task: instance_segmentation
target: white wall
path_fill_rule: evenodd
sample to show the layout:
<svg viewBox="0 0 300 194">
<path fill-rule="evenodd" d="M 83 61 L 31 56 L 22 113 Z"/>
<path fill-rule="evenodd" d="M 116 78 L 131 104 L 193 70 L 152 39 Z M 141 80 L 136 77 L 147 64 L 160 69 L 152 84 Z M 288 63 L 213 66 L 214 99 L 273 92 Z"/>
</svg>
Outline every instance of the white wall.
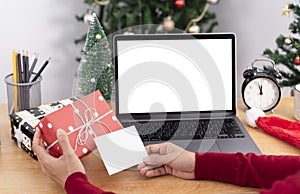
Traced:
<svg viewBox="0 0 300 194">
<path fill-rule="evenodd" d="M 12 72 L 12 50 L 27 50 L 32 54 L 37 51 L 40 55 L 36 70 L 40 67 L 49 56 L 53 58 L 43 73 L 42 90 L 42 98 L 43 102 L 50 102 L 71 96 L 72 90 L 73 78 L 77 68 L 78 64 L 74 59 L 80 55 L 81 46 L 76 46 L 73 42 L 74 38 L 78 37 L 87 31 L 87 25 L 76 21 L 75 15 L 84 13 L 87 9 L 82 0 L 41 0 L 31 0 L 21 1 L 23 0 L 7 1 L 1 0 L 0 13 L 0 24 L 1 28 L 0 33 L 0 103 L 6 103 L 6 87 L 3 80 L 6 75 Z"/>
<path fill-rule="evenodd" d="M 289 24 L 292 20 L 292 17 L 282 16 L 282 10 L 289 1 L 259 0 L 222 0 L 215 6 L 210 6 L 209 10 L 216 13 L 219 24 L 214 31 L 221 32 L 234 32 L 237 36 L 237 93 L 238 97 L 241 97 L 241 86 L 244 79 L 242 76 L 244 70 L 257 58 L 264 58 L 263 52 L 267 47 L 272 49 L 276 48 L 275 40 L 279 34 L 289 35 L 289 29 L 288 31 Z M 282 91 L 284 96 L 290 95 L 289 89 L 285 87 Z"/>
<path fill-rule="evenodd" d="M 11 53 L 13 49 L 20 50 L 29 50 L 31 53 L 36 52 L 40 52 L 40 60 L 39 67 L 42 61 L 51 56 L 53 59 L 43 74 L 42 91 L 43 102 L 50 102 L 71 96 L 74 75 L 76 71 L 78 64 L 75 60 L 75 56 L 80 56 L 80 51 L 82 46 L 75 46 L 73 42 L 74 38 L 79 36 L 87 30 L 87 26 L 76 21 L 75 15 L 80 14 L 85 12 L 87 8 L 82 0 L 45 0 L 41 1 L 37 0 L 23 0 L 7 1 L 1 0 L 0 13 L 0 88 L 0 103 L 6 103 L 6 90 L 3 78 L 12 71 L 12 66 Z M 253 60 L 261 56 L 265 48 L 276 48 L 275 39 L 281 33 L 288 34 L 288 25 L 291 19 L 281 16 L 282 10 L 287 1 L 261 0 L 222 0 L 217 6 L 210 6 L 210 10 L 217 13 L 219 25 L 214 31 L 231 31 L 237 34 L 238 40 L 238 94 L 240 97 L 240 86 L 242 82 L 242 73 L 246 67 L 250 65 Z"/>
</svg>

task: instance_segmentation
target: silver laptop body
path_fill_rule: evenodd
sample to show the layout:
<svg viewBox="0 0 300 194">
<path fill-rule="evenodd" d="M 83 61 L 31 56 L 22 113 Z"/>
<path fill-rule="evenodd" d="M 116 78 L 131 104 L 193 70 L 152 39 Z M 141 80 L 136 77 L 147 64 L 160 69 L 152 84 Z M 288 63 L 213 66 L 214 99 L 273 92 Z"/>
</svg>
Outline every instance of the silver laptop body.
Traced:
<svg viewBox="0 0 300 194">
<path fill-rule="evenodd" d="M 236 36 L 232 33 L 211 33 L 207 34 L 172 34 L 150 35 L 116 35 L 113 40 L 113 51 L 115 70 L 115 113 L 124 126 L 135 125 L 145 145 L 169 141 L 186 149 L 195 152 L 222 152 L 231 153 L 240 152 L 244 153 L 253 152 L 260 155 L 260 151 L 236 115 Z"/>
</svg>

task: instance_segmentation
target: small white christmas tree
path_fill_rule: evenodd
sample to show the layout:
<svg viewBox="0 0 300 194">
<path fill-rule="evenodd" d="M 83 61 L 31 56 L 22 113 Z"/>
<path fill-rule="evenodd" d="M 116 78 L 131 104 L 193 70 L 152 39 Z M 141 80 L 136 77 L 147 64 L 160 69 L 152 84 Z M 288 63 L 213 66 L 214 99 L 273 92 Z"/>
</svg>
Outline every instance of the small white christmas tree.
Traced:
<svg viewBox="0 0 300 194">
<path fill-rule="evenodd" d="M 107 38 L 99 21 L 96 15 L 97 14 L 93 14 L 93 20 L 90 27 L 87 35 L 86 42 L 84 47 L 83 54 L 81 57 L 80 64 L 76 76 L 74 84 L 74 96 L 81 97 L 86 95 L 94 91 L 99 89 L 100 91 L 107 101 L 111 101 L 111 96 L 113 84 L 113 72 L 111 52 Z"/>
</svg>

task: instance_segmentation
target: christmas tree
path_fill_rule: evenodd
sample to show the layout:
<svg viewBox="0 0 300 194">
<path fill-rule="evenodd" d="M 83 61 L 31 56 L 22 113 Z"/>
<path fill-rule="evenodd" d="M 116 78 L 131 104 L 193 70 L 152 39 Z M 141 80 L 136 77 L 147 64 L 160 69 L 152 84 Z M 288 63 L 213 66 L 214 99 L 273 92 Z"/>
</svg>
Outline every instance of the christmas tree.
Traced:
<svg viewBox="0 0 300 194">
<path fill-rule="evenodd" d="M 87 35 L 85 46 L 83 50 L 83 54 L 81 58 L 80 63 L 75 80 L 74 89 L 74 96 L 81 97 L 86 95 L 98 89 L 99 89 L 102 94 L 107 101 L 111 101 L 111 95 L 113 84 L 113 75 L 112 60 L 111 53 L 107 38 L 99 21 L 96 15 L 97 14 L 93 14 L 93 19 Z"/>
<path fill-rule="evenodd" d="M 216 25 L 218 24 L 216 20 L 216 15 L 207 11 L 210 4 L 216 4 L 219 0 L 139 0 L 84 0 L 84 2 L 90 6 L 90 10 L 81 16 L 75 16 L 78 20 L 89 24 L 92 18 L 92 12 L 98 13 L 98 19 L 103 25 L 104 31 L 108 34 L 114 33 L 118 31 L 121 33 L 166 33 L 178 32 L 179 30 L 192 33 L 203 32 L 211 32 Z M 76 43 L 83 42 L 86 38 L 86 34 L 74 41 Z M 134 26 L 141 26 L 139 27 L 131 28 Z M 147 25 L 148 24 L 157 24 L 155 25 Z M 156 25 L 161 24 L 163 25 Z"/>
<path fill-rule="evenodd" d="M 281 87 L 293 86 L 300 83 L 300 73 L 298 65 L 300 65 L 300 40 L 297 38 L 290 35 L 286 36 L 282 35 L 279 35 L 276 40 L 277 46 L 276 50 L 266 49 L 263 54 L 273 60 L 277 64 L 283 67 L 285 66 L 287 68 L 280 68 L 279 70 L 283 77 L 283 78 L 280 82 Z M 291 11 L 295 17 L 293 22 L 289 24 L 289 29 L 293 36 L 299 36 L 300 30 L 300 9 L 299 4 L 289 3 L 283 9 L 283 16 L 290 16 Z"/>
</svg>

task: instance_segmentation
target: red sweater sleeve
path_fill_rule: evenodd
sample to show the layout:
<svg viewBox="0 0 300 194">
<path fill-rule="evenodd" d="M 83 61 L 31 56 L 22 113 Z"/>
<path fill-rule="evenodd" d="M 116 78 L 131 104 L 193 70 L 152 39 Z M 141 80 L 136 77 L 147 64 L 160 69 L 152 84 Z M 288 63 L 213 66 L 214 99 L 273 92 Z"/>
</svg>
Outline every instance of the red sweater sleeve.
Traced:
<svg viewBox="0 0 300 194">
<path fill-rule="evenodd" d="M 87 176 L 84 174 L 80 172 L 75 172 L 68 177 L 65 184 L 65 189 L 68 194 L 84 194 L 82 193 L 89 194 L 113 194 L 112 192 L 108 192 L 104 191 L 101 189 L 96 187 L 89 182 Z"/>
<path fill-rule="evenodd" d="M 271 189 L 262 189 L 260 192 L 260 194 L 280 194 L 284 193 L 293 194 L 299 194 L 300 192 L 300 172 L 299 170 L 296 174 L 289 176 L 283 180 L 281 180 L 277 181 L 273 184 Z"/>
<path fill-rule="evenodd" d="M 275 181 L 282 180 L 291 175 L 293 175 L 300 170 L 300 156 L 282 156 L 260 155 L 259 156 L 252 153 L 245 155 L 241 153 L 232 154 L 220 153 L 196 153 L 195 176 L 196 179 L 207 179 L 236 184 L 238 185 L 256 187 L 269 189 L 273 185 Z M 297 182 L 300 182 L 299 178 Z"/>
</svg>

